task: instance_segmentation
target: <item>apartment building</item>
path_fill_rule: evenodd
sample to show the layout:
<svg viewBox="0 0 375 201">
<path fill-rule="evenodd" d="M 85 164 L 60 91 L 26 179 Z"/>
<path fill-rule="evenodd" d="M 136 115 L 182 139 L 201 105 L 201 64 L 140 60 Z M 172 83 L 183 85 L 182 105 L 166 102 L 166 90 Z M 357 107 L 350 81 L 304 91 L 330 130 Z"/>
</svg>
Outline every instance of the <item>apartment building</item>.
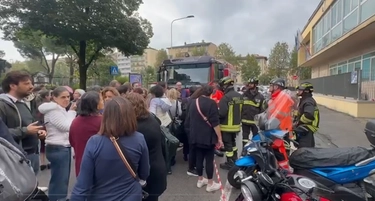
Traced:
<svg viewBox="0 0 375 201">
<path fill-rule="evenodd" d="M 154 65 L 156 61 L 158 50 L 157 50 L 153 48 L 146 48 L 143 55 L 135 55 L 131 56 L 130 63 L 131 61 L 131 72 L 134 73 L 139 73 L 148 66 L 154 66 Z"/>
<path fill-rule="evenodd" d="M 203 49 L 206 53 L 207 56 L 214 56 L 217 49 L 217 46 L 213 43 L 209 42 L 205 42 L 203 39 L 202 42 L 192 43 L 189 44 L 185 42 L 184 45 L 176 46 L 171 47 L 167 48 L 169 57 L 171 58 L 182 57 L 187 53 L 192 56 L 194 52 L 197 48 L 200 49 L 204 48 Z"/>
<path fill-rule="evenodd" d="M 117 65 L 122 76 L 129 75 L 127 74 L 131 73 L 131 58 L 123 55 L 123 54 L 119 52 L 115 52 L 113 56 L 114 60 Z"/>
<path fill-rule="evenodd" d="M 262 56 L 257 54 L 254 54 L 258 62 L 258 64 L 260 68 L 260 74 L 263 74 L 267 72 L 267 67 L 268 67 L 267 63 L 268 59 L 266 56 Z M 241 83 L 246 82 L 246 80 L 242 80 L 241 71 L 239 70 L 237 74 L 237 83 Z M 239 63 L 242 64 L 245 62 L 246 62 L 246 56 L 242 57 L 240 57 L 240 59 Z"/>
</svg>

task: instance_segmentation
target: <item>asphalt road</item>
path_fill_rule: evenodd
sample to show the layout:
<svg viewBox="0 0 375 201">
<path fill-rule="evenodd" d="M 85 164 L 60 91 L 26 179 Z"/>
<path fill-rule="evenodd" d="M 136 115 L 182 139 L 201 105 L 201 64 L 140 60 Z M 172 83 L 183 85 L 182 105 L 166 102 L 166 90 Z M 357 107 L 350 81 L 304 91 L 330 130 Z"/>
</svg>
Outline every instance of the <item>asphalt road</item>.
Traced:
<svg viewBox="0 0 375 201">
<path fill-rule="evenodd" d="M 363 132 L 365 121 L 356 119 L 346 115 L 328 109 L 320 106 L 321 119 L 319 132 L 315 135 L 316 141 L 316 145 L 319 147 L 334 147 L 357 146 L 368 146 L 370 145 Z M 204 188 L 198 189 L 196 186 L 197 177 L 189 177 L 186 173 L 187 167 L 187 162 L 183 162 L 181 150 L 177 156 L 177 162 L 173 169 L 173 174 L 168 177 L 168 187 L 164 194 L 160 197 L 159 201 L 219 201 L 221 195 L 220 191 L 213 193 L 207 193 Z M 47 170 L 40 172 L 39 177 L 40 186 L 48 186 L 50 172 Z M 72 163 L 72 171 L 69 188 L 71 192 L 75 182 L 74 170 L 74 166 Z M 227 171 L 219 170 L 223 185 L 225 185 Z M 237 190 L 231 190 L 230 200 L 234 200 L 240 192 Z M 224 161 L 224 158 L 215 157 L 217 166 Z M 241 142 L 241 134 L 239 134 L 237 140 L 239 146 Z"/>
</svg>

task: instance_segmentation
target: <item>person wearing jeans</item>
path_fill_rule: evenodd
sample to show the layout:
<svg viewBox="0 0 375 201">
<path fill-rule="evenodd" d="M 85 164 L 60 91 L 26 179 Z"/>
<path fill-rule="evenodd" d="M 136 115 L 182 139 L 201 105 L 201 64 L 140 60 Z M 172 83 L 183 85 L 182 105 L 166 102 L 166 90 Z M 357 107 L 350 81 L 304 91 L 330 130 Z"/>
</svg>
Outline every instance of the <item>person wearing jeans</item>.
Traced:
<svg viewBox="0 0 375 201">
<path fill-rule="evenodd" d="M 69 142 L 69 130 L 73 120 L 76 115 L 76 105 L 74 102 L 67 112 L 65 108 L 70 104 L 70 95 L 68 90 L 64 87 L 58 87 L 52 91 L 53 102 L 47 103 L 43 103 L 38 108 L 40 113 L 44 115 L 45 126 L 48 133 L 45 140 L 46 146 L 46 156 L 51 164 L 51 178 L 50 178 L 48 194 L 50 201 L 62 201 L 67 199 L 71 162 L 71 146 Z"/>
</svg>

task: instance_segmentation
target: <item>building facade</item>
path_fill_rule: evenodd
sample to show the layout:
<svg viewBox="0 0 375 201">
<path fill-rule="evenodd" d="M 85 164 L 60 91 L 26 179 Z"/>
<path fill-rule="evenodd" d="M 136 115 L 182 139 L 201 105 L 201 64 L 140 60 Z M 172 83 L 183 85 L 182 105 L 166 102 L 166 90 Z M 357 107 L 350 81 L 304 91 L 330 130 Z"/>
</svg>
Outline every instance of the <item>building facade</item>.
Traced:
<svg viewBox="0 0 375 201">
<path fill-rule="evenodd" d="M 146 48 L 143 55 L 135 55 L 131 56 L 130 63 L 131 61 L 131 72 L 134 73 L 139 73 L 144 69 L 149 66 L 153 66 L 155 65 L 157 56 L 158 50 L 157 50 L 153 48 Z"/>
<path fill-rule="evenodd" d="M 115 63 L 116 63 L 122 76 L 128 75 L 131 71 L 131 58 L 123 55 L 122 53 L 118 52 L 116 52 L 114 56 Z"/>
<path fill-rule="evenodd" d="M 360 78 L 357 92 L 356 99 L 361 100 L 370 100 L 375 98 L 375 0 L 322 0 L 310 18 L 299 36 L 298 65 L 302 67 L 311 67 L 311 72 L 312 81 L 319 79 L 325 79 L 337 80 L 328 85 L 326 85 L 326 89 L 332 86 L 337 88 L 331 93 L 338 93 L 340 88 L 342 94 L 347 93 L 357 81 L 353 82 L 344 79 L 345 76 L 350 76 L 351 72 L 360 70 Z M 343 101 L 343 107 L 334 103 L 342 100 L 337 98 L 333 101 L 326 97 L 324 99 L 326 106 L 354 116 L 369 116 L 372 105 L 358 101 L 350 104 Z M 344 100 L 347 100 L 347 96 L 342 95 Z M 339 76 L 343 80 L 338 80 Z M 340 97 L 336 94 L 335 97 Z"/>
<path fill-rule="evenodd" d="M 298 52 L 298 62 L 299 66 L 312 67 L 312 78 L 320 77 L 349 72 L 358 69 L 362 69 L 362 81 L 375 81 L 375 42 L 374 38 L 375 32 L 375 0 L 322 0 L 318 7 L 310 18 L 307 24 L 301 34 L 302 44 Z"/>
<path fill-rule="evenodd" d="M 214 56 L 217 49 L 217 47 L 214 43 L 202 41 L 202 42 L 187 44 L 185 41 L 184 45 L 179 46 L 175 46 L 167 48 L 168 52 L 169 58 L 184 57 L 187 52 L 190 55 L 194 56 L 194 51 L 205 52 L 205 55 L 210 56 Z"/>
</svg>

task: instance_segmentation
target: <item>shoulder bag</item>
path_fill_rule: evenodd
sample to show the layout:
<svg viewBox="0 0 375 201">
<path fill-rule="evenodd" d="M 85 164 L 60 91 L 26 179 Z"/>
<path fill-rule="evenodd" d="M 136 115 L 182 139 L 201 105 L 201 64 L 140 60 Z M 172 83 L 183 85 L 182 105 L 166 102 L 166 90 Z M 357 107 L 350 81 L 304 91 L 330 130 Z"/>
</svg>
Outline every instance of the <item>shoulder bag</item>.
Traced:
<svg viewBox="0 0 375 201">
<path fill-rule="evenodd" d="M 209 122 L 207 117 L 204 115 L 203 114 L 201 111 L 199 104 L 199 98 L 197 98 L 196 101 L 196 106 L 199 113 L 205 122 L 211 127 L 212 127 L 211 123 Z"/>
<path fill-rule="evenodd" d="M 169 111 L 170 116 L 174 118 L 172 118 L 172 123 L 171 123 L 169 128 L 171 133 L 178 139 L 182 139 L 181 138 L 183 134 L 182 132 L 183 132 L 182 122 L 179 117 L 178 111 L 179 111 L 178 101 L 176 99 L 176 109 L 174 117 L 173 116 L 171 113 L 171 111 Z"/>
<path fill-rule="evenodd" d="M 120 143 L 119 143 L 115 137 L 110 137 L 110 139 L 123 162 L 130 173 L 134 178 L 134 179 L 140 183 L 143 188 L 145 185 L 144 181 L 140 180 L 137 174 L 136 173 L 137 171 L 133 163 L 132 162 L 127 160 L 129 158 L 126 151 L 124 146 Z M 149 195 L 146 191 L 142 190 L 142 199 L 145 200 Z"/>
</svg>

